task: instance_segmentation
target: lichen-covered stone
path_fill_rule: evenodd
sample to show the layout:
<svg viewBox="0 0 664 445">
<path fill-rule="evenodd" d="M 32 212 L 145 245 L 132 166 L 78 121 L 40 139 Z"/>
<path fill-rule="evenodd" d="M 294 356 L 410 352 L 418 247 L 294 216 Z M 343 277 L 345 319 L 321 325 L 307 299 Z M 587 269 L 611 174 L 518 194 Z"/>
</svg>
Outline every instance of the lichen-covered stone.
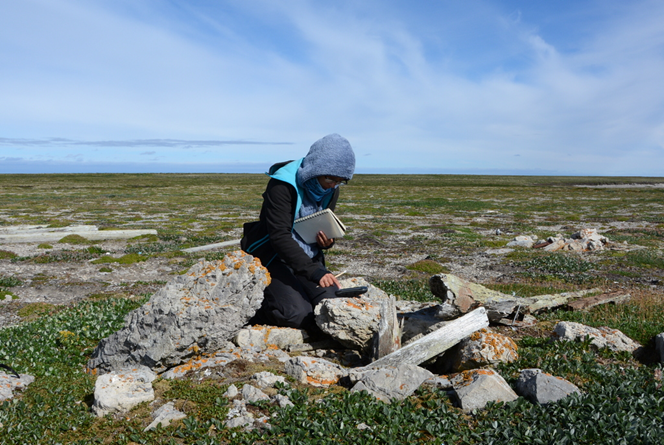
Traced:
<svg viewBox="0 0 664 445">
<path fill-rule="evenodd" d="M 316 323 L 322 331 L 329 335 L 343 345 L 351 349 L 362 350 L 370 350 L 374 335 L 378 330 L 380 315 L 380 308 L 381 300 L 372 300 L 361 297 L 359 298 L 337 298 L 324 300 L 316 306 L 314 311 Z"/>
<path fill-rule="evenodd" d="M 518 359 L 518 348 L 515 342 L 510 338 L 501 334 L 494 332 L 487 328 L 477 331 L 461 341 L 457 350 L 454 360 L 454 370 L 460 371 L 491 366 L 494 366 L 500 363 L 508 363 Z"/>
<path fill-rule="evenodd" d="M 590 337 L 592 345 L 598 348 L 606 347 L 613 351 L 617 352 L 622 351 L 633 352 L 637 350 L 641 345 L 628 337 L 619 330 L 606 327 L 593 328 L 579 323 L 571 322 L 559 322 L 554 328 L 555 339 L 564 340 L 579 341 L 584 340 L 586 336 Z"/>
<path fill-rule="evenodd" d="M 263 298 L 263 290 L 269 283 L 269 274 L 257 259 L 239 250 L 226 256 L 223 260 L 210 262 L 202 261 L 195 265 L 184 275 L 176 277 L 150 298 L 149 302 L 127 315 L 125 327 L 100 342 L 88 363 L 88 369 L 104 372 L 129 366 L 144 365 L 158 372 L 180 364 L 189 358 L 205 353 L 211 353 L 225 346 L 249 320 L 260 306 Z"/>
<path fill-rule="evenodd" d="M 122 369 L 101 375 L 97 379 L 95 384 L 94 399 L 92 410 L 98 417 L 102 417 L 108 414 L 127 412 L 140 403 L 154 400 L 154 391 L 152 385 L 152 381 L 156 379 L 156 374 L 143 365 L 138 367 Z"/>
<path fill-rule="evenodd" d="M 337 383 L 341 377 L 347 376 L 347 370 L 339 365 L 320 358 L 299 356 L 291 359 L 285 363 L 285 372 L 299 382 L 319 387 L 326 387 Z"/>
</svg>

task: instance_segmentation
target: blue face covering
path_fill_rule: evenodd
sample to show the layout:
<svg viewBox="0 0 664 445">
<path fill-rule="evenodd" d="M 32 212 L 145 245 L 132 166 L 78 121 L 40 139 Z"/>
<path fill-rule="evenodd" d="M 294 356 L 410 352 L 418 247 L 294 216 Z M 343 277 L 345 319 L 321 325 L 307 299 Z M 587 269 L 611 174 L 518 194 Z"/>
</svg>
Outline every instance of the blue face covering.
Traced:
<svg viewBox="0 0 664 445">
<path fill-rule="evenodd" d="M 336 187 L 330 188 L 326 190 L 322 186 L 319 182 L 317 176 L 308 180 L 304 184 L 304 186 L 307 190 L 312 196 L 316 202 L 321 202 L 324 197 L 331 193 L 333 193 Z"/>
</svg>

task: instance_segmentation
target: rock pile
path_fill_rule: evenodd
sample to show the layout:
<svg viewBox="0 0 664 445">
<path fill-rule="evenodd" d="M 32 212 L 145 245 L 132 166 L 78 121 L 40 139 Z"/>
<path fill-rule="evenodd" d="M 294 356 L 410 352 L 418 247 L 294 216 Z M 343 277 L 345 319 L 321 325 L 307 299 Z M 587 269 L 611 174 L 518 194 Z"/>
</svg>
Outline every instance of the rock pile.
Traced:
<svg viewBox="0 0 664 445">
<path fill-rule="evenodd" d="M 422 385 L 432 385 L 448 391 L 465 412 L 480 409 L 492 401 L 508 402 L 522 396 L 535 403 L 549 403 L 580 391 L 573 384 L 535 369 L 522 370 L 516 388 L 512 388 L 492 367 L 518 359 L 518 346 L 509 338 L 489 328 L 490 320 L 499 322 L 519 310 L 536 312 L 538 301 L 532 300 L 515 302 L 514 298 L 445 274 L 431 277 L 432 294 L 440 296 L 443 304 L 398 302 L 380 290 L 359 279 L 346 280 L 349 286 L 367 285 L 371 292 L 364 298 L 342 298 L 325 301 L 316 310 L 316 319 L 321 329 L 335 340 L 325 346 L 312 345 L 305 330 L 245 325 L 260 305 L 263 290 L 269 279 L 265 270 L 250 256 L 237 251 L 222 261 L 197 263 L 185 276 L 177 277 L 152 297 L 146 305 L 129 314 L 124 328 L 100 342 L 88 366 L 98 371 L 93 412 L 99 416 L 126 412 L 138 403 L 154 400 L 152 381 L 157 377 L 172 379 L 189 376 L 227 378 L 227 369 L 252 363 L 268 365 L 272 372 L 257 372 L 241 386 L 231 385 L 224 396 L 230 399 L 232 407 L 225 422 L 227 427 L 270 428 L 269 420 L 249 405 L 277 404 L 284 407 L 292 403 L 286 395 L 287 376 L 300 384 L 323 388 L 341 384 L 352 391 L 364 391 L 385 402 L 407 398 Z M 581 340 L 590 335 L 598 345 L 633 351 L 640 346 L 614 330 L 590 328 L 570 323 L 561 323 L 553 329 L 557 340 Z M 368 356 L 371 345 L 380 339 L 379 327 L 393 331 L 385 337 L 391 340 L 409 325 L 410 341 L 372 362 Z M 185 416 L 171 404 L 154 401 L 153 421 L 147 430 Z M 391 306 L 397 322 L 387 328 L 380 322 Z M 350 360 L 349 352 L 355 352 L 355 360 Z M 286 351 L 299 351 L 293 357 Z"/>
<path fill-rule="evenodd" d="M 570 238 L 565 238 L 562 234 L 558 234 L 539 241 L 537 235 L 524 235 L 515 237 L 514 240 L 507 243 L 508 247 L 540 248 L 546 251 L 555 251 L 560 250 L 577 251 L 581 252 L 590 251 L 604 250 L 609 243 L 608 238 L 598 233 L 596 229 L 589 228 L 585 228 L 572 234 Z"/>
</svg>

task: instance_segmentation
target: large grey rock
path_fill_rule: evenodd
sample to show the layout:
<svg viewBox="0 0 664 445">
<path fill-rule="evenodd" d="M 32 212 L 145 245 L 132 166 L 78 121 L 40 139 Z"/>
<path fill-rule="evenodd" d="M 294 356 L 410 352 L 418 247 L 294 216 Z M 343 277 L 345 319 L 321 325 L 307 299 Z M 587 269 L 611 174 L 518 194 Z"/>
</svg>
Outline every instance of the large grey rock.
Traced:
<svg viewBox="0 0 664 445">
<path fill-rule="evenodd" d="M 269 276 L 258 260 L 240 250 L 227 255 L 222 261 L 201 262 L 195 265 L 184 275 L 176 277 L 150 298 L 149 302 L 128 314 L 124 328 L 100 342 L 88 363 L 88 368 L 107 371 L 128 366 L 144 365 L 159 372 L 183 362 L 187 358 L 206 353 L 212 353 L 226 345 L 256 312 L 262 302 L 264 289 L 269 283 Z"/>
<path fill-rule="evenodd" d="M 14 398 L 14 392 L 18 390 L 22 391 L 36 379 L 33 376 L 25 374 L 19 374 L 19 378 L 11 374 L 5 374 L 4 372 L 0 372 L 0 402 Z"/>
<path fill-rule="evenodd" d="M 154 400 L 154 391 L 152 387 L 152 381 L 156 379 L 157 375 L 148 368 L 140 365 L 139 367 L 122 369 L 98 376 L 95 384 L 94 401 L 92 408 L 93 413 L 99 417 L 102 417 L 108 414 L 127 412 L 140 403 Z"/>
<path fill-rule="evenodd" d="M 316 306 L 314 310 L 316 323 L 324 332 L 346 347 L 352 349 L 368 351 L 371 347 L 374 334 L 378 331 L 381 301 L 361 297 L 357 298 L 337 298 L 324 300 Z"/>
<path fill-rule="evenodd" d="M 598 348 L 606 347 L 613 351 L 617 352 L 622 351 L 633 352 L 642 346 L 628 337 L 619 330 L 606 327 L 594 328 L 579 323 L 571 322 L 560 322 L 554 327 L 555 339 L 562 340 L 579 341 L 584 340 L 588 335 L 591 339 L 591 344 Z"/>
<path fill-rule="evenodd" d="M 460 406 L 464 412 L 468 412 L 478 409 L 484 408 L 488 402 L 508 402 L 518 399 L 517 395 L 502 377 L 496 371 L 489 369 L 474 370 L 464 371 L 454 377 L 451 381 Z"/>
<path fill-rule="evenodd" d="M 394 367 L 387 367 L 374 369 L 364 372 L 360 380 L 352 387 L 351 391 L 354 392 L 363 390 L 368 392 L 378 399 L 389 403 L 393 399 L 402 400 L 409 396 L 419 388 L 422 383 L 435 376 L 432 373 L 416 365 L 404 364 Z"/>
<path fill-rule="evenodd" d="M 520 395 L 538 404 L 546 404 L 560 400 L 568 396 L 573 393 L 580 393 L 579 387 L 561 378 L 543 372 L 539 369 L 525 369 L 521 371 L 516 384 L 516 392 Z"/>
<path fill-rule="evenodd" d="M 296 356 L 285 362 L 285 372 L 299 382 L 319 387 L 326 387 L 338 382 L 340 378 L 347 375 L 347 370 L 339 365 L 323 359 L 314 357 Z"/>
<path fill-rule="evenodd" d="M 515 342 L 510 338 L 486 328 L 472 334 L 461 341 L 456 351 L 453 360 L 453 366 L 455 371 L 460 371 L 485 367 L 494 366 L 500 363 L 508 363 L 518 359 L 518 348 Z"/>
</svg>

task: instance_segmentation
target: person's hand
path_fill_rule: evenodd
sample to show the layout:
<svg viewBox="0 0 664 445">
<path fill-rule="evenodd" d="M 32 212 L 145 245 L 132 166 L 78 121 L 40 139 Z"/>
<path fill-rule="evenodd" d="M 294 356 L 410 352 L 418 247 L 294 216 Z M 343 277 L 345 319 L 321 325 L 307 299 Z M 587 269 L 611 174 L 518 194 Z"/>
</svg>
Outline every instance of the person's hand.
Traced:
<svg viewBox="0 0 664 445">
<path fill-rule="evenodd" d="M 322 277 L 319 281 L 319 286 L 322 287 L 327 287 L 335 285 L 340 288 L 341 287 L 339 282 L 336 277 L 332 274 L 328 273 Z"/>
<path fill-rule="evenodd" d="M 327 238 L 327 237 L 323 231 L 319 231 L 317 234 L 317 244 L 322 248 L 327 248 L 331 246 L 333 244 L 334 240 L 333 238 Z"/>
</svg>

